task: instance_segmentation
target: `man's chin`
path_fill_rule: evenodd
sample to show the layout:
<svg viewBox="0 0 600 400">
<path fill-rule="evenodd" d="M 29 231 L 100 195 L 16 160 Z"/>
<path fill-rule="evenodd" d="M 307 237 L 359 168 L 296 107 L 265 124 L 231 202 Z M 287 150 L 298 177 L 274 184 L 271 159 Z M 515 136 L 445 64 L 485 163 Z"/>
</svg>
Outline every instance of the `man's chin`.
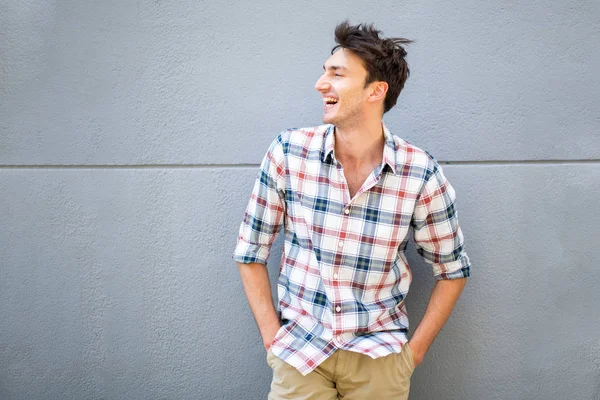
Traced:
<svg viewBox="0 0 600 400">
<path fill-rule="evenodd" d="M 332 116 L 325 114 L 322 116 L 322 120 L 324 124 L 335 124 L 335 118 Z"/>
</svg>

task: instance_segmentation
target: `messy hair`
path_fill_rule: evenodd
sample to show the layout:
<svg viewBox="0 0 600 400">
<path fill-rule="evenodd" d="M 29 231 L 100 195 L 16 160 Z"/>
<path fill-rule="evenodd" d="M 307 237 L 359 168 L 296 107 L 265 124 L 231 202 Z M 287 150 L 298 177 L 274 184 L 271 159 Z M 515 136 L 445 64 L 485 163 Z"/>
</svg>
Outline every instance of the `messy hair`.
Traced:
<svg viewBox="0 0 600 400">
<path fill-rule="evenodd" d="M 375 81 L 384 81 L 388 83 L 388 90 L 384 102 L 384 113 L 390 110 L 396 103 L 399 95 L 409 75 L 409 69 L 405 57 L 407 53 L 402 45 L 414 42 L 404 38 L 380 38 L 381 31 L 375 29 L 374 25 L 359 24 L 354 26 L 350 25 L 348 21 L 344 21 L 335 27 L 335 41 L 337 45 L 332 49 L 331 55 L 339 48 L 349 49 L 363 60 L 367 73 L 365 87 Z"/>
</svg>

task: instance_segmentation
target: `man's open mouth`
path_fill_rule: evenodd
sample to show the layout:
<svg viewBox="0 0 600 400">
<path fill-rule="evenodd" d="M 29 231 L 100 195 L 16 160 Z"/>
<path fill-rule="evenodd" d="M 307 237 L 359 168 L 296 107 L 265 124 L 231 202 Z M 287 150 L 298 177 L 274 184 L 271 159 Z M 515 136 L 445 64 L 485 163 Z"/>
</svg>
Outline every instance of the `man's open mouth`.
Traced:
<svg viewBox="0 0 600 400">
<path fill-rule="evenodd" d="M 323 99 L 324 105 L 335 105 L 338 101 L 338 99 L 331 97 L 324 97 Z"/>
</svg>

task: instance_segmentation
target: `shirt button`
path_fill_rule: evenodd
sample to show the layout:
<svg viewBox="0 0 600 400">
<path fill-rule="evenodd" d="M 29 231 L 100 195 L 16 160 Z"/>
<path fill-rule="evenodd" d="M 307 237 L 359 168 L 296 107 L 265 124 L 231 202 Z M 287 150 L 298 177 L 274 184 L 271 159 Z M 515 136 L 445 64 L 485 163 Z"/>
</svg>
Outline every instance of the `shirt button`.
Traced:
<svg viewBox="0 0 600 400">
<path fill-rule="evenodd" d="M 349 209 L 345 209 L 344 212 L 347 216 L 350 212 L 350 210 Z"/>
<path fill-rule="evenodd" d="M 344 243 L 343 241 L 340 241 L 338 244 L 339 247 L 343 247 Z"/>
<path fill-rule="evenodd" d="M 339 275 L 336 273 L 333 275 L 334 279 L 338 279 Z"/>
<path fill-rule="evenodd" d="M 337 306 L 336 309 L 337 312 L 340 312 L 341 311 L 341 307 L 339 306 Z"/>
</svg>

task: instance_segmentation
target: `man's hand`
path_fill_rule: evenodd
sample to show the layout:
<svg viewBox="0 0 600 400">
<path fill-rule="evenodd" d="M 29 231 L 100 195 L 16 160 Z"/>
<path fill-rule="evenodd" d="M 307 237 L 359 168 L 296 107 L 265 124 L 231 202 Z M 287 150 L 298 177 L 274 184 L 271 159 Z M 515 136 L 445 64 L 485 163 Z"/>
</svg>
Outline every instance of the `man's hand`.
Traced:
<svg viewBox="0 0 600 400">
<path fill-rule="evenodd" d="M 263 344 L 266 351 L 268 351 L 277 333 L 281 326 L 279 322 L 277 322 L 264 327 L 264 329 L 261 329 L 261 335 L 263 340 Z"/>
<path fill-rule="evenodd" d="M 277 332 L 281 326 L 273 304 L 271 293 L 271 288 L 266 266 L 258 263 L 246 264 L 238 263 L 238 266 L 242 280 L 243 285 L 254 317 L 259 329 L 265 349 L 268 350 Z"/>
<path fill-rule="evenodd" d="M 443 280 L 437 281 L 432 292 L 426 311 L 420 323 L 409 341 L 409 345 L 413 355 L 415 367 L 421 363 L 427 351 L 435 338 L 449 317 L 466 283 L 466 278 L 451 280 Z"/>
<path fill-rule="evenodd" d="M 422 361 L 427 351 L 427 348 L 424 348 L 417 343 L 416 343 L 411 339 L 408 344 L 409 344 L 410 350 L 413 356 L 414 363 L 415 369 Z"/>
</svg>

